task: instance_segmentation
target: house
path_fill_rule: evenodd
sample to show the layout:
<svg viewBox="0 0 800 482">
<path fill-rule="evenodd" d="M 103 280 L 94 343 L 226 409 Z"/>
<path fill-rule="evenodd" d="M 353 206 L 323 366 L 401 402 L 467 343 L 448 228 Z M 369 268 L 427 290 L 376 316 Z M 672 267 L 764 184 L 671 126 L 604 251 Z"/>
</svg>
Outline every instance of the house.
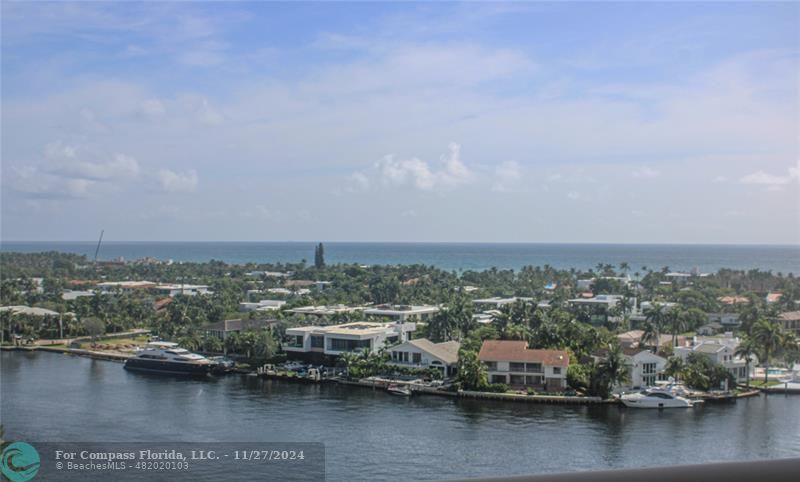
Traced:
<svg viewBox="0 0 800 482">
<path fill-rule="evenodd" d="M 311 293 L 310 289 L 305 288 L 295 289 L 291 290 L 286 288 L 270 288 L 266 290 L 268 293 L 288 296 L 292 295 L 297 296 L 301 296 L 306 295 Z"/>
<path fill-rule="evenodd" d="M 175 284 L 161 284 L 154 287 L 157 293 L 161 295 L 172 297 L 179 295 L 193 296 L 198 295 L 209 295 L 213 294 L 208 285 Z"/>
<path fill-rule="evenodd" d="M 286 330 L 286 335 L 282 347 L 289 357 L 315 362 L 329 361 L 333 357 L 349 352 L 375 352 L 387 345 L 404 342 L 408 339 L 408 335 L 416 329 L 415 323 L 398 322 L 394 323 L 375 323 L 362 321 L 330 326 L 309 326 L 290 328 Z"/>
<path fill-rule="evenodd" d="M 426 305 L 395 305 L 383 304 L 364 310 L 364 314 L 370 316 L 378 316 L 385 317 L 397 321 L 404 321 L 413 320 L 423 321 L 428 319 L 434 314 L 438 312 L 440 308 L 438 306 Z"/>
<path fill-rule="evenodd" d="M 683 346 L 678 346 L 674 348 L 674 354 L 684 360 L 692 353 L 697 353 L 707 357 L 713 362 L 724 367 L 733 375 L 737 382 L 744 382 L 747 377 L 746 360 L 734 355 L 739 344 L 739 339 L 734 337 L 729 332 L 724 335 L 716 337 L 694 337 Z"/>
<path fill-rule="evenodd" d="M 95 295 L 94 291 L 82 290 L 78 290 L 64 289 L 61 296 L 63 300 L 68 301 L 74 300 L 80 297 L 90 297 Z"/>
<path fill-rule="evenodd" d="M 611 310 L 617 306 L 624 298 L 620 295 L 615 295 L 603 294 L 586 298 L 581 297 L 567 300 L 570 306 L 588 311 L 590 317 L 589 321 L 593 323 L 604 323 L 610 321 L 618 321 L 618 317 L 613 317 L 609 316 Z"/>
<path fill-rule="evenodd" d="M 569 355 L 566 351 L 560 350 L 530 349 L 526 341 L 506 340 L 485 340 L 482 345 L 479 356 L 480 361 L 486 365 L 490 383 L 502 383 L 517 388 L 529 387 L 551 391 L 560 391 L 567 388 L 567 370 L 569 363 Z"/>
<path fill-rule="evenodd" d="M 402 343 L 391 348 L 391 358 L 388 365 L 421 368 L 436 368 L 442 370 L 444 378 L 455 376 L 457 371 L 458 353 L 461 344 L 455 340 L 441 343 L 434 343 L 427 339 L 421 338 Z"/>
<path fill-rule="evenodd" d="M 706 315 L 710 324 L 715 322 L 721 324 L 723 328 L 727 329 L 731 329 L 740 325 L 739 314 L 737 313 L 707 313 Z"/>
<path fill-rule="evenodd" d="M 280 300 L 261 300 L 257 302 L 243 302 L 239 303 L 239 312 L 265 311 L 274 311 L 279 310 L 282 306 L 286 304 L 286 301 Z"/>
<path fill-rule="evenodd" d="M 307 315 L 320 316 L 330 316 L 338 314 L 355 312 L 363 309 L 363 307 L 352 307 L 341 304 L 336 305 L 329 305 L 307 306 L 287 310 L 288 313 Z"/>
<path fill-rule="evenodd" d="M 721 323 L 715 321 L 701 326 L 697 330 L 697 334 L 702 335 L 709 336 L 717 334 L 723 331 L 724 327 Z"/>
<path fill-rule="evenodd" d="M 786 312 L 782 313 L 778 316 L 777 321 L 782 327 L 785 331 L 793 332 L 795 335 L 800 336 L 800 311 L 794 311 L 792 312 Z"/>
<path fill-rule="evenodd" d="M 665 380 L 667 377 L 663 374 L 667 363 L 667 359 L 650 351 L 639 348 L 632 350 L 625 354 L 626 364 L 629 368 L 630 372 L 630 387 L 634 388 L 654 386 L 656 381 Z"/>
<path fill-rule="evenodd" d="M 623 349 L 628 349 L 628 350 L 643 346 L 641 339 L 644 334 L 644 330 L 630 330 L 630 331 L 616 335 Z M 672 335 L 668 334 L 659 334 L 658 347 L 668 346 L 672 344 Z M 686 337 L 678 337 L 678 344 L 683 343 Z"/>
<path fill-rule="evenodd" d="M 228 336 L 234 333 L 239 333 L 243 331 L 250 331 L 255 330 L 268 329 L 279 323 L 279 320 L 273 319 L 231 319 L 209 324 L 203 327 L 206 336 L 212 336 L 224 340 Z"/>
<path fill-rule="evenodd" d="M 721 304 L 726 305 L 747 304 L 751 303 L 750 302 L 749 298 L 742 296 L 723 296 L 718 298 L 718 300 Z"/>
<path fill-rule="evenodd" d="M 98 290 L 103 293 L 111 293 L 118 290 L 124 293 L 131 293 L 140 290 L 148 290 L 156 287 L 157 283 L 146 281 L 124 281 L 120 282 L 101 282 L 96 285 Z"/>
<path fill-rule="evenodd" d="M 490 298 L 482 299 L 477 299 L 473 300 L 473 304 L 478 305 L 482 305 L 487 307 L 491 307 L 496 309 L 502 307 L 502 306 L 516 303 L 518 301 L 533 301 L 533 298 L 521 297 L 511 297 L 507 298 L 497 297 Z"/>
<path fill-rule="evenodd" d="M 769 304 L 777 302 L 782 298 L 783 294 L 780 292 L 770 292 L 766 295 L 765 301 Z"/>
</svg>

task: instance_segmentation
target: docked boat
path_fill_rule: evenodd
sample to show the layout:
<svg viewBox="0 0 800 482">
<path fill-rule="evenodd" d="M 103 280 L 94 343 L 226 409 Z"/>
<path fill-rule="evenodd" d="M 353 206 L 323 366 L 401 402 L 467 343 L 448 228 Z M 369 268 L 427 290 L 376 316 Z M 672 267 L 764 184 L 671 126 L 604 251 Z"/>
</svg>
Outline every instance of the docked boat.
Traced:
<svg viewBox="0 0 800 482">
<path fill-rule="evenodd" d="M 392 384 L 387 387 L 387 392 L 393 395 L 404 396 L 412 396 L 412 391 L 408 386 Z"/>
<path fill-rule="evenodd" d="M 697 402 L 681 396 L 670 390 L 651 388 L 634 393 L 624 394 L 620 397 L 621 402 L 627 407 L 636 408 L 653 408 L 657 409 L 668 408 L 686 408 L 694 406 Z"/>
<path fill-rule="evenodd" d="M 209 374 L 214 364 L 209 359 L 179 347 L 178 343 L 166 342 L 150 342 L 133 357 L 125 361 L 124 369 L 184 375 L 205 375 Z"/>
</svg>

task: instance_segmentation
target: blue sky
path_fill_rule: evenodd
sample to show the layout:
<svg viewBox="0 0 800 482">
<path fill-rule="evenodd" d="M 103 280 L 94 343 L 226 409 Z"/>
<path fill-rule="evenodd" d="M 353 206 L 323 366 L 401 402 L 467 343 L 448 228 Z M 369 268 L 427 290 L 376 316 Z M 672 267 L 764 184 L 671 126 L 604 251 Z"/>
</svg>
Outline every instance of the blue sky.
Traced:
<svg viewBox="0 0 800 482">
<path fill-rule="evenodd" d="M 800 96 L 798 82 L 800 3 L 267 3 L 2 2 L 2 238 L 9 240 L 91 240 L 101 228 L 116 240 L 312 240 L 800 243 Z"/>
</svg>

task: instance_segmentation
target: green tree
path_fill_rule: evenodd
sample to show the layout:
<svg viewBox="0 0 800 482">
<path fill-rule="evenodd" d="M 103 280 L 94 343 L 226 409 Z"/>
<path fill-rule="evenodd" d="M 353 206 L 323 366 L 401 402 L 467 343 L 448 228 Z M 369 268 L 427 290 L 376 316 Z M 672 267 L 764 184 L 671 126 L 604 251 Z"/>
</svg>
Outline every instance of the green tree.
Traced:
<svg viewBox="0 0 800 482">
<path fill-rule="evenodd" d="M 463 388 L 469 390 L 481 390 L 488 386 L 488 375 L 486 367 L 480 360 L 476 351 L 460 349 L 459 353 L 458 362 L 458 374 L 457 379 Z"/>
<path fill-rule="evenodd" d="M 784 343 L 784 334 L 782 328 L 776 323 L 765 319 L 761 319 L 753 325 L 751 337 L 754 343 L 760 350 L 761 360 L 764 367 L 764 383 L 768 383 L 768 372 L 770 364 L 770 357 L 782 347 Z"/>
<path fill-rule="evenodd" d="M 101 319 L 94 317 L 90 317 L 83 320 L 83 328 L 91 338 L 92 345 L 95 345 L 97 337 L 105 333 L 106 328 L 106 324 Z"/>
<path fill-rule="evenodd" d="M 757 355 L 757 343 L 749 336 L 744 336 L 736 349 L 734 355 L 745 360 L 746 376 L 746 387 L 750 388 L 750 365 L 753 360 L 753 355 Z"/>
</svg>

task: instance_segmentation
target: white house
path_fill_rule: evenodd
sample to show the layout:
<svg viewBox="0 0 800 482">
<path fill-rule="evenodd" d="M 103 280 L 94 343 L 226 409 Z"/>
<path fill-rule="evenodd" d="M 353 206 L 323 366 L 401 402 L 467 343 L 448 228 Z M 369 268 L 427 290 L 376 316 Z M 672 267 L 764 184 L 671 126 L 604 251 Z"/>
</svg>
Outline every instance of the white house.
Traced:
<svg viewBox="0 0 800 482">
<path fill-rule="evenodd" d="M 275 311 L 279 310 L 282 306 L 286 304 L 286 301 L 280 300 L 261 300 L 257 302 L 243 302 L 239 304 L 239 312 L 264 311 Z"/>
<path fill-rule="evenodd" d="M 707 313 L 706 315 L 709 323 L 717 322 L 721 324 L 724 328 L 731 329 L 740 325 L 739 314 L 737 313 Z"/>
<path fill-rule="evenodd" d="M 530 387 L 552 391 L 560 391 L 567 388 L 567 370 L 569 363 L 569 355 L 566 351 L 558 350 L 529 349 L 527 341 L 505 340 L 485 340 L 482 345 L 479 356 L 480 361 L 486 365 L 490 383 L 503 383 L 518 388 Z"/>
<path fill-rule="evenodd" d="M 718 337 L 695 337 L 684 346 L 678 346 L 674 348 L 674 354 L 684 360 L 692 353 L 697 353 L 707 357 L 713 362 L 722 366 L 728 370 L 735 378 L 737 382 L 744 382 L 747 377 L 746 361 L 742 358 L 734 355 L 739 344 L 738 338 L 734 338 L 729 333 L 724 336 Z M 751 366 L 755 366 L 756 360 L 752 361 Z"/>
<path fill-rule="evenodd" d="M 483 305 L 488 307 L 492 307 L 496 309 L 501 307 L 505 305 L 516 303 L 518 301 L 533 301 L 533 298 L 523 297 L 511 297 L 507 298 L 497 297 L 490 298 L 482 299 L 477 299 L 473 300 L 473 304 L 479 305 Z"/>
<path fill-rule="evenodd" d="M 392 347 L 391 352 L 391 358 L 388 365 L 422 368 L 436 368 L 441 369 L 445 377 L 455 376 L 457 370 L 458 354 L 460 343 L 456 341 L 451 341 L 440 343 L 434 343 L 427 339 L 423 338 L 408 341 Z"/>
<path fill-rule="evenodd" d="M 209 290 L 209 285 L 176 284 L 160 284 L 154 288 L 159 294 L 171 297 L 179 295 L 195 296 L 196 295 L 210 295 L 214 293 Z"/>
<path fill-rule="evenodd" d="M 323 316 L 331 316 L 336 314 L 356 312 L 364 308 L 359 306 L 353 307 L 341 304 L 337 305 L 321 305 L 300 307 L 287 310 L 289 313 L 306 315 Z"/>
<path fill-rule="evenodd" d="M 641 350 L 631 355 L 625 355 L 626 363 L 630 371 L 630 386 L 634 388 L 652 386 L 654 386 L 656 381 L 666 379 L 664 372 L 667 363 L 667 359 L 655 354 L 648 350 Z"/>
<path fill-rule="evenodd" d="M 320 360 L 324 355 L 331 356 L 337 356 L 347 352 L 376 351 L 387 345 L 407 341 L 409 333 L 414 331 L 417 326 L 413 323 L 388 323 L 355 322 L 338 325 L 328 326 L 310 326 L 290 328 L 286 330 L 285 342 L 281 346 L 290 356 L 294 355 L 298 358 L 315 359 Z"/>
<path fill-rule="evenodd" d="M 430 305 L 393 305 L 383 304 L 364 310 L 364 315 L 379 316 L 386 317 L 393 320 L 398 321 L 416 320 L 423 321 L 429 318 L 434 314 L 439 311 L 439 307 Z"/>
</svg>

